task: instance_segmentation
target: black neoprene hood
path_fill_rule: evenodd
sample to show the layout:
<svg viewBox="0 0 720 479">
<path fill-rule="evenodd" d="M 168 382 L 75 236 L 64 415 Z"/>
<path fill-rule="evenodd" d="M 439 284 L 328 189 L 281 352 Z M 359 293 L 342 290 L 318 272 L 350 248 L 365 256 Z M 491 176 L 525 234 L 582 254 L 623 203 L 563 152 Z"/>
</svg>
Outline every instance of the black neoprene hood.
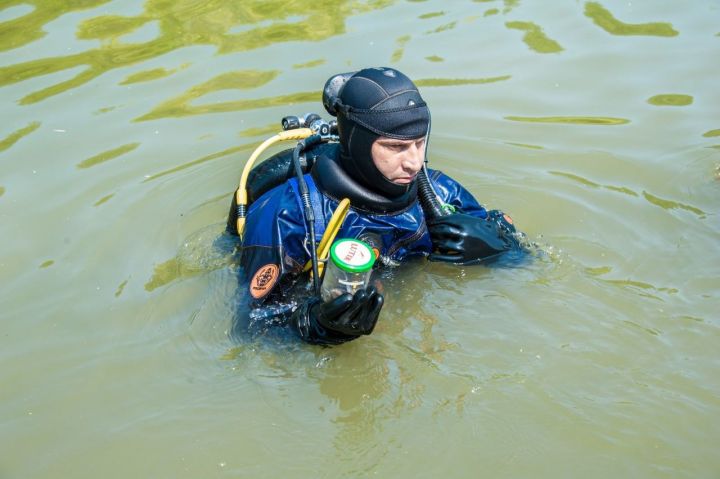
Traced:
<svg viewBox="0 0 720 479">
<path fill-rule="evenodd" d="M 380 136 L 404 140 L 422 138 L 428 133 L 430 117 L 429 111 L 416 86 L 407 76 L 392 68 L 367 68 L 359 71 L 349 78 L 342 88 L 335 104 L 341 147 L 340 164 L 346 172 L 364 186 L 389 198 L 401 196 L 409 190 L 410 185 L 398 185 L 385 178 L 376 167 L 371 157 L 371 148 L 374 141 Z"/>
</svg>

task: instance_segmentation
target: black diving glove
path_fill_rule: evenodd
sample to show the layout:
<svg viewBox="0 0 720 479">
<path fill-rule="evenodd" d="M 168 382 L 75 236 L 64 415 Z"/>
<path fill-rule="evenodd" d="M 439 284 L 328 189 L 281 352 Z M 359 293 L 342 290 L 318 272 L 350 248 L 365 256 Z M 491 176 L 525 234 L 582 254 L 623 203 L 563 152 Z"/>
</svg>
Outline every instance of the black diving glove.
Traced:
<svg viewBox="0 0 720 479">
<path fill-rule="evenodd" d="M 461 213 L 457 213 L 429 220 L 428 227 L 434 250 L 429 256 L 429 261 L 439 261 L 465 265 L 475 264 L 499 254 L 512 248 L 514 243 L 510 234 L 491 216 L 488 220 Z"/>
<path fill-rule="evenodd" d="M 291 322 L 301 337 L 307 342 L 322 344 L 337 344 L 351 340 L 363 335 L 369 335 L 374 329 L 384 302 L 384 297 L 371 285 L 366 289 L 357 291 L 354 295 L 346 293 L 328 302 L 324 302 L 318 297 L 313 296 L 307 299 L 293 314 Z"/>
</svg>

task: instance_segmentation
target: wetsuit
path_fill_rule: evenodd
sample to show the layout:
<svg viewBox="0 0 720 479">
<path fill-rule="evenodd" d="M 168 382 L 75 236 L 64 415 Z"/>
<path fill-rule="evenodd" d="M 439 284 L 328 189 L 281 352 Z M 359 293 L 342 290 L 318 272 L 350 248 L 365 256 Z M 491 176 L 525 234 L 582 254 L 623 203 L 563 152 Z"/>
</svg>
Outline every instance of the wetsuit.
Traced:
<svg viewBox="0 0 720 479">
<path fill-rule="evenodd" d="M 316 325 L 294 319 L 292 314 L 309 294 L 307 275 L 301 273 L 310 258 L 308 234 L 297 179 L 291 179 L 263 194 L 252 203 L 248 211 L 242 246 L 240 278 L 241 306 L 233 328 L 236 334 L 255 333 L 273 325 L 286 325 L 305 341 L 316 343 L 338 343 L 354 338 Z M 315 234 L 318 244 L 333 213 L 342 197 L 351 199 L 351 207 L 336 238 L 356 238 L 369 243 L 377 252 L 379 265 L 395 265 L 412 256 L 429 256 L 433 250 L 433 244 L 415 188 L 410 188 L 404 197 L 387 202 L 349 177 L 339 165 L 340 146 L 336 143 L 318 145 L 306 154 L 313 167 L 305 176 L 315 217 Z M 429 170 L 429 178 L 440 199 L 466 215 L 484 220 L 498 244 L 496 253 L 509 249 L 515 244 L 507 224 L 503 226 L 498 214 L 486 211 L 469 192 L 454 180 L 438 171 Z M 233 232 L 236 218 L 231 207 L 227 231 Z"/>
</svg>

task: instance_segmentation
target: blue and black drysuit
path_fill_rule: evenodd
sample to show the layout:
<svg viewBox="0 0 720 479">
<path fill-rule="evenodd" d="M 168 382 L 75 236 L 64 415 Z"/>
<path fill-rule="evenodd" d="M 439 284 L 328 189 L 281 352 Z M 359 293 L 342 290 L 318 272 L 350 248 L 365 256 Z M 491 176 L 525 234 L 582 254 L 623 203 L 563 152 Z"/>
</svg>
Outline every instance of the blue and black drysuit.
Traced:
<svg viewBox="0 0 720 479">
<path fill-rule="evenodd" d="M 247 214 L 242 243 L 240 285 L 244 292 L 241 296 L 241 309 L 234 328 L 235 334 L 262 331 L 275 324 L 288 326 L 303 340 L 313 343 L 337 343 L 352 339 L 325 329 L 316 324 L 299 324 L 291 319 L 291 314 L 298 306 L 301 298 L 309 294 L 308 277 L 302 275 L 302 269 L 310 259 L 310 242 L 297 178 L 290 177 L 286 181 L 263 194 L 252 203 Z M 433 243 L 420 202 L 416 195 L 395 211 L 378 212 L 363 208 L 365 202 L 361 199 L 353 203 L 336 237 L 360 239 L 370 244 L 379 254 L 377 265 L 397 264 L 412 256 L 427 256 L 433 254 Z M 489 230 L 495 236 L 497 253 L 518 246 L 511 236 L 514 230 L 502 213 L 494 211 L 489 212 L 461 185 L 439 171 L 429 170 L 428 176 L 440 200 L 466 215 L 487 221 Z M 325 144 L 315 148 L 307 157 L 315 161 L 312 172 L 304 175 L 309 191 L 315 218 L 315 239 L 319 243 L 329 220 L 341 199 L 330 192 L 317 187 L 319 183 L 328 179 L 321 166 L 336 168 L 338 144 Z M 227 229 L 232 230 L 235 220 L 232 207 Z"/>
</svg>

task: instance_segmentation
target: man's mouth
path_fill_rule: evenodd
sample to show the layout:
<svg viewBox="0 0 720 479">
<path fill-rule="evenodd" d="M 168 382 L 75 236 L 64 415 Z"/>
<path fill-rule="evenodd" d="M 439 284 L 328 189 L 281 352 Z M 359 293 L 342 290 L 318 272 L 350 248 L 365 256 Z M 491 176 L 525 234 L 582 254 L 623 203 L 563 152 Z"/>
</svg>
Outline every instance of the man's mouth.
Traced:
<svg viewBox="0 0 720 479">
<path fill-rule="evenodd" d="M 411 182 L 414 180 L 415 176 L 410 176 L 408 177 L 403 177 L 395 179 L 394 182 L 400 184 L 406 184 Z"/>
</svg>

